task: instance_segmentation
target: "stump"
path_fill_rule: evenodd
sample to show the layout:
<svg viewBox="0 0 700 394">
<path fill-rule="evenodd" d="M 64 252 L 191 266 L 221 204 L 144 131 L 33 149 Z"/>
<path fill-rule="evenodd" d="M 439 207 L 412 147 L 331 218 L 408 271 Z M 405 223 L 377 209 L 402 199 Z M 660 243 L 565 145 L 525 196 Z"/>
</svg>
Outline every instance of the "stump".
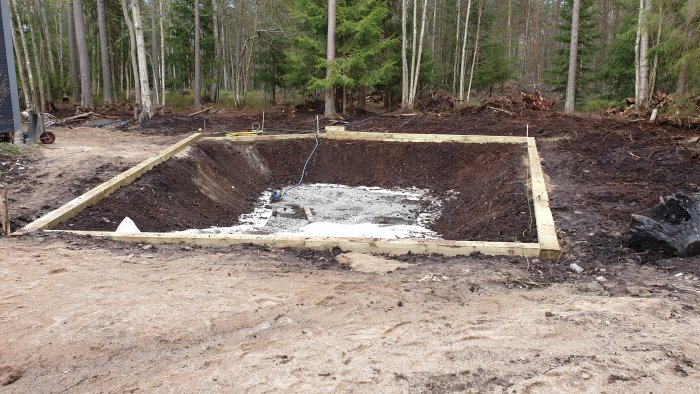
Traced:
<svg viewBox="0 0 700 394">
<path fill-rule="evenodd" d="M 700 254 L 700 193 L 695 193 L 688 195 L 681 193 L 677 193 L 672 196 L 661 197 L 660 204 L 654 207 L 650 216 L 632 214 L 633 221 L 630 227 L 628 245 L 637 250 L 661 250 L 682 256 L 694 256 Z"/>
</svg>

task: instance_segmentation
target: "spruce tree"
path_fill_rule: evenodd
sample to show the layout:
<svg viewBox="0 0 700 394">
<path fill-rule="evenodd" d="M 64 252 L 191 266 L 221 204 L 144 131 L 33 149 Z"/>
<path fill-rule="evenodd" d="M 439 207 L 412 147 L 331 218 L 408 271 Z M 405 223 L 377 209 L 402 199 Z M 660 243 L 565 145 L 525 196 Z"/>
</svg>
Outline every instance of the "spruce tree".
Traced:
<svg viewBox="0 0 700 394">
<path fill-rule="evenodd" d="M 578 63 L 576 85 L 576 102 L 581 102 L 585 94 L 587 86 L 593 81 L 595 76 L 592 67 L 594 57 L 596 53 L 596 41 L 598 40 L 597 25 L 593 0 L 582 0 L 579 18 L 579 38 L 577 58 Z M 573 0 L 566 0 L 562 5 L 560 12 L 559 34 L 554 39 L 561 44 L 556 56 L 552 61 L 552 66 L 546 70 L 545 82 L 552 85 L 555 92 L 565 93 L 567 85 L 569 54 L 569 47 L 571 35 L 571 24 L 573 4 Z"/>
<path fill-rule="evenodd" d="M 341 0 L 337 2 L 336 21 L 336 58 L 333 71 L 330 77 L 325 76 L 326 59 L 325 48 L 327 21 L 327 2 L 323 0 L 295 0 L 292 5 L 292 14 L 299 23 L 300 33 L 292 42 L 291 48 L 286 54 L 288 67 L 284 80 L 289 86 L 302 87 L 305 91 L 324 90 L 330 86 L 338 88 L 344 87 L 351 90 L 361 87 L 372 88 L 388 84 L 399 73 L 396 51 L 399 39 L 386 31 L 390 16 L 389 0 Z"/>
</svg>

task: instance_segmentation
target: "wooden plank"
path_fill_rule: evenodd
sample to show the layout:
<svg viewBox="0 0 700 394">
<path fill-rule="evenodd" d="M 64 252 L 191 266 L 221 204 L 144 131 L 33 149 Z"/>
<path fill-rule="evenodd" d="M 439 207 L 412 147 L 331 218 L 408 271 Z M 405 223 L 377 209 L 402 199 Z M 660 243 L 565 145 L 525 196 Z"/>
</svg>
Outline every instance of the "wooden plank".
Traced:
<svg viewBox="0 0 700 394">
<path fill-rule="evenodd" d="M 527 137 L 507 136 L 471 135 L 420 134 L 410 133 L 391 133 L 369 132 L 337 131 L 330 131 L 319 135 L 321 139 L 376 141 L 381 142 L 409 142 L 432 143 L 473 143 L 477 144 L 490 143 L 508 143 L 510 144 L 527 143 Z M 311 133 L 305 134 L 258 135 L 251 136 L 211 137 L 203 138 L 207 140 L 249 141 L 249 142 L 273 140 L 311 139 L 315 138 L 315 134 Z"/>
<path fill-rule="evenodd" d="M 0 188 L 0 221 L 2 230 L 2 234 L 6 235 L 10 235 L 11 231 L 10 225 L 9 214 L 7 199 L 7 190 L 4 188 Z"/>
<path fill-rule="evenodd" d="M 557 236 L 554 222 L 550 207 L 549 202 L 544 175 L 534 137 L 528 137 L 528 156 L 534 211 L 535 215 L 540 253 L 541 257 L 551 259 L 558 257 L 561 251 Z"/>
<path fill-rule="evenodd" d="M 507 136 L 471 135 L 424 134 L 408 133 L 391 133 L 369 132 L 339 131 L 334 131 L 325 133 L 325 138 L 343 140 L 360 140 L 390 142 L 415 142 L 438 143 L 449 143 L 449 142 L 482 144 L 485 143 L 527 143 L 527 137 Z"/>
<path fill-rule="evenodd" d="M 156 155 L 145 160 L 130 169 L 95 187 L 84 194 L 70 201 L 64 205 L 36 220 L 12 235 L 20 235 L 34 231 L 41 230 L 51 229 L 63 222 L 73 217 L 86 208 L 95 204 L 105 197 L 122 187 L 132 183 L 141 176 L 157 165 L 167 160 L 186 148 L 191 144 L 201 138 L 202 133 L 195 133 L 190 136 L 167 148 Z"/>
<path fill-rule="evenodd" d="M 53 230 L 50 232 L 60 232 L 128 242 L 159 244 L 167 243 L 174 244 L 184 243 L 212 247 L 224 247 L 239 244 L 251 244 L 272 247 L 283 248 L 287 247 L 320 250 L 330 250 L 336 247 L 349 251 L 398 255 L 410 253 L 417 254 L 430 254 L 435 253 L 447 256 L 467 255 L 477 252 L 487 255 L 500 255 L 536 257 L 540 255 L 540 248 L 538 243 L 462 241 L 409 239 L 338 238 L 265 235 L 231 234 L 203 234 L 151 233 L 147 232 L 130 234 L 111 232 L 63 230 Z"/>
<path fill-rule="evenodd" d="M 304 209 L 307 219 L 310 223 L 316 222 L 315 221 L 315 219 L 310 207 L 306 206 L 305 205 Z"/>
<path fill-rule="evenodd" d="M 251 135 L 230 136 L 216 137 L 203 137 L 202 140 L 220 141 L 224 140 L 233 141 L 241 141 L 252 142 L 259 141 L 282 140 L 305 139 L 314 139 L 316 134 L 310 133 L 306 134 L 281 134 L 271 135 L 267 134 Z"/>
</svg>

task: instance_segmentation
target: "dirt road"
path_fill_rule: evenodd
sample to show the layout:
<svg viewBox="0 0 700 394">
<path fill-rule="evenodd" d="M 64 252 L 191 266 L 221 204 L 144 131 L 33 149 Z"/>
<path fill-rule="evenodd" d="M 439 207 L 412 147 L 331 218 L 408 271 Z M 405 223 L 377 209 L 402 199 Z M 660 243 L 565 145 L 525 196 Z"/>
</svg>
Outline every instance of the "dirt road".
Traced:
<svg viewBox="0 0 700 394">
<path fill-rule="evenodd" d="M 512 258 L 460 257 L 407 257 L 408 267 L 385 275 L 350 271 L 336 263 L 332 254 L 252 248 L 204 249 L 176 246 L 133 245 L 53 236 L 28 236 L 17 239 L 0 238 L 0 392 L 171 392 L 327 392 L 696 392 L 700 391 L 700 285 L 697 274 L 685 268 L 699 266 L 700 258 L 657 259 L 654 265 L 639 265 L 636 255 L 619 252 L 620 242 L 612 235 L 624 225 L 602 211 L 588 215 L 602 205 L 585 207 L 596 198 L 593 192 L 580 189 L 555 192 L 555 217 L 567 252 L 560 261 L 550 262 Z M 57 131 L 59 142 L 32 164 L 40 177 L 26 177 L 11 186 L 13 223 L 21 223 L 72 198 L 90 186 L 141 160 L 180 137 L 81 129 Z M 563 153 L 563 142 L 553 139 L 541 148 L 551 183 L 561 188 L 593 181 L 586 173 L 572 172 L 578 160 L 591 160 L 595 152 Z M 579 275 L 567 269 L 573 259 L 586 269 Z M 613 135 L 620 152 L 627 155 L 625 142 Z M 674 156 L 679 162 L 691 155 L 682 150 Z M 656 193 L 661 181 L 649 180 Z M 92 169 L 105 167 L 97 176 Z"/>
</svg>

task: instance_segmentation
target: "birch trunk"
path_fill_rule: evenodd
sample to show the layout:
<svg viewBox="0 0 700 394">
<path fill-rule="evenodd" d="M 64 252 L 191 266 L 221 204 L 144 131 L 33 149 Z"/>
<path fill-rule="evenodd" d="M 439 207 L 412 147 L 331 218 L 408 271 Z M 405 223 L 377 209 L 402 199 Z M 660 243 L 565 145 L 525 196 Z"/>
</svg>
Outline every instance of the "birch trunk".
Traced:
<svg viewBox="0 0 700 394">
<path fill-rule="evenodd" d="M 336 0 L 328 0 L 328 18 L 327 41 L 327 56 L 326 79 L 331 80 L 333 69 L 335 58 L 335 41 L 336 19 Z M 335 87 L 331 85 L 327 87 L 325 94 L 325 105 L 324 116 L 329 117 L 333 117 L 337 115 L 335 103 Z"/>
<path fill-rule="evenodd" d="M 427 10 L 428 0 L 424 0 L 423 4 L 421 22 L 421 28 L 419 40 L 418 51 L 415 64 L 414 65 L 415 67 L 412 73 L 411 89 L 410 94 L 409 101 L 409 105 L 412 109 L 415 104 L 415 99 L 417 94 L 420 71 L 421 62 L 425 33 L 425 29 L 427 22 Z"/>
<path fill-rule="evenodd" d="M 640 0 L 639 5 L 637 25 L 637 29 L 635 43 L 635 103 L 638 107 L 639 104 L 641 80 L 640 46 L 642 31 L 642 27 L 644 4 L 644 0 Z"/>
<path fill-rule="evenodd" d="M 91 109 L 94 107 L 93 103 L 91 70 L 87 42 L 86 37 L 85 24 L 82 4 L 82 0 L 73 0 L 73 10 L 75 29 L 75 35 L 80 68 L 81 102 L 81 107 L 85 109 Z"/>
<path fill-rule="evenodd" d="M 454 56 L 453 71 L 452 92 L 453 96 L 457 96 L 457 80 L 459 60 L 459 45 L 461 17 L 461 0 L 457 0 L 457 11 L 456 28 L 455 43 Z"/>
<path fill-rule="evenodd" d="M 132 74 L 133 78 L 127 81 L 133 81 L 134 85 L 135 99 L 135 103 L 140 104 L 141 102 L 141 95 L 139 83 L 139 73 L 136 49 L 136 43 L 134 29 L 131 19 L 129 15 L 129 10 L 127 6 L 126 0 L 121 0 L 122 10 L 129 35 L 130 49 L 130 55 L 132 70 Z M 127 87 L 127 99 L 129 96 L 129 90 Z"/>
<path fill-rule="evenodd" d="M 401 107 L 406 108 L 408 104 L 408 73 L 407 50 L 407 19 L 407 14 L 408 0 L 402 0 L 401 4 L 402 10 L 401 18 L 402 30 L 402 46 L 401 50 L 402 62 L 402 94 Z"/>
<path fill-rule="evenodd" d="M 219 40 L 219 19 L 218 0 L 211 0 L 213 12 L 212 18 L 213 24 L 212 28 L 213 32 L 215 58 L 212 73 L 212 82 L 209 95 L 211 101 L 217 101 L 219 96 L 220 67 L 222 61 L 221 48 Z"/>
<path fill-rule="evenodd" d="M 112 91 L 113 87 L 112 85 L 111 70 L 109 54 L 109 45 L 104 6 L 104 0 L 97 0 L 98 27 L 99 31 L 100 50 L 102 71 L 104 89 L 103 90 L 103 102 L 108 104 L 112 102 Z"/>
<path fill-rule="evenodd" d="M 24 57 L 23 57 L 21 48 L 19 45 L 17 40 L 14 25 L 11 29 L 12 39 L 15 55 L 18 62 L 16 62 L 20 79 L 20 82 L 25 102 L 25 109 L 28 109 L 32 102 L 30 98 L 30 92 L 28 88 L 25 75 L 26 73 L 25 69 L 26 65 L 24 62 Z"/>
<path fill-rule="evenodd" d="M 649 34 L 647 25 L 643 22 L 641 34 L 639 55 L 640 57 L 640 76 L 639 101 L 635 101 L 639 109 L 645 107 L 649 104 L 649 94 L 648 90 L 649 86 L 649 61 L 648 57 L 649 43 Z M 645 14 L 650 10 L 651 4 L 651 0 L 643 0 Z"/>
<path fill-rule="evenodd" d="M 148 71 L 146 53 L 143 31 L 139 5 L 139 0 L 133 0 L 131 4 L 132 6 L 132 12 L 138 62 L 139 76 L 139 82 L 141 94 L 141 111 L 139 119 L 142 123 L 146 118 L 151 119 L 153 114 L 152 107 L 151 94 L 148 77 Z"/>
<path fill-rule="evenodd" d="M 466 13 L 465 20 L 465 25 L 463 39 L 462 43 L 461 60 L 460 72 L 459 93 L 459 99 L 460 105 L 465 105 L 464 100 L 464 81 L 466 69 L 466 51 L 468 32 L 469 22 L 469 18 L 471 6 L 471 0 L 468 0 Z"/>
<path fill-rule="evenodd" d="M 483 8 L 483 0 L 479 0 L 479 5 L 477 23 L 477 28 L 476 32 L 474 49 L 471 67 L 468 87 L 467 92 L 467 102 L 469 102 L 470 98 L 472 84 L 475 65 L 476 64 L 477 56 L 479 48 L 480 26 Z"/>
<path fill-rule="evenodd" d="M 565 112 L 570 113 L 574 112 L 575 104 L 576 82 L 577 60 L 578 48 L 579 26 L 580 0 L 573 0 L 570 47 L 569 62 L 568 76 L 566 97 L 565 106 Z"/>
<path fill-rule="evenodd" d="M 20 16 L 17 10 L 16 0 L 11 1 L 12 10 L 14 14 L 16 23 L 19 31 L 20 32 L 20 36 L 25 63 L 29 81 L 29 88 L 31 92 L 31 103 L 34 110 L 38 111 L 38 105 L 39 101 L 36 92 L 31 62 L 26 39 L 24 25 L 21 20 Z"/>
<path fill-rule="evenodd" d="M 194 106 L 197 111 L 201 109 L 201 59 L 200 36 L 201 35 L 200 28 L 200 0 L 194 0 L 194 23 L 195 27 L 194 36 L 194 85 L 193 89 L 194 99 Z"/>
<path fill-rule="evenodd" d="M 160 104 L 159 79 L 159 62 L 158 39 L 158 34 L 156 18 L 158 6 L 156 3 L 157 0 L 151 0 L 151 13 L 150 17 L 151 25 L 151 60 L 153 83 L 153 93 L 154 101 L 156 105 Z"/>
<path fill-rule="evenodd" d="M 32 49 L 37 76 L 38 90 L 39 94 L 36 103 L 35 109 L 39 116 L 39 129 L 37 135 L 40 136 L 43 131 L 45 106 L 43 84 L 42 82 L 43 78 L 42 72 L 40 64 L 40 57 L 38 53 L 37 45 L 32 45 Z M 37 43 L 36 36 L 34 32 L 34 28 L 30 25 L 29 31 L 31 38 L 32 43 Z M 32 12 L 33 13 L 30 5 L 30 20 Z"/>
<path fill-rule="evenodd" d="M 164 0 L 159 0 L 159 17 L 160 39 L 160 60 L 161 92 L 161 105 L 164 107 L 166 104 L 166 96 L 165 81 L 166 77 L 165 58 L 165 45 L 164 26 L 163 21 L 164 17 L 164 13 L 163 6 Z"/>
</svg>

